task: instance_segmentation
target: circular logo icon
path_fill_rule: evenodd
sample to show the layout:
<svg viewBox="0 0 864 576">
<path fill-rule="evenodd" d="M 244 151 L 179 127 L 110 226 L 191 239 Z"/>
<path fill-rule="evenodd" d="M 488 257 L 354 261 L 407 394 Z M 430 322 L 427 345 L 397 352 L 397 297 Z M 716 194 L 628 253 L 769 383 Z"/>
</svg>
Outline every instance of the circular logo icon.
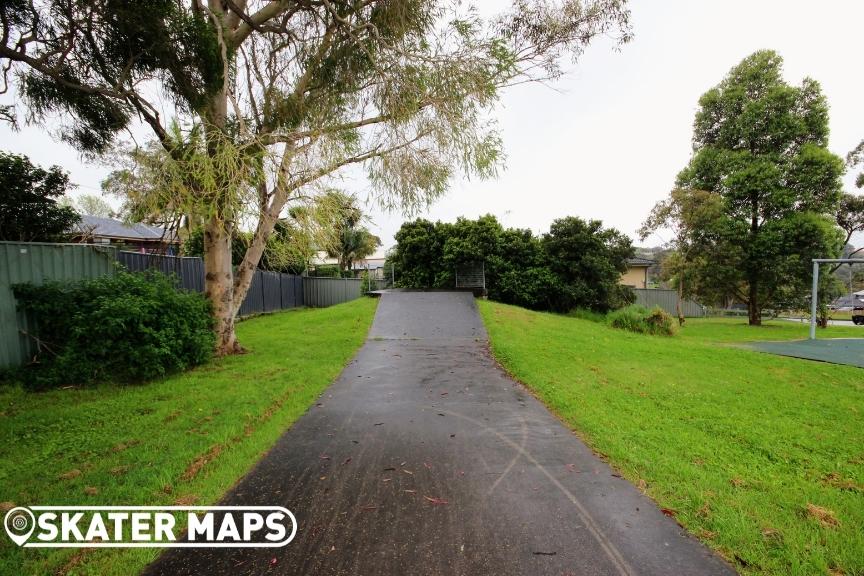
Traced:
<svg viewBox="0 0 864 576">
<path fill-rule="evenodd" d="M 28 509 L 24 507 L 17 507 L 8 511 L 4 519 L 4 526 L 10 539 L 20 546 L 24 544 L 33 532 L 35 527 L 35 518 L 32 512 Z"/>
</svg>

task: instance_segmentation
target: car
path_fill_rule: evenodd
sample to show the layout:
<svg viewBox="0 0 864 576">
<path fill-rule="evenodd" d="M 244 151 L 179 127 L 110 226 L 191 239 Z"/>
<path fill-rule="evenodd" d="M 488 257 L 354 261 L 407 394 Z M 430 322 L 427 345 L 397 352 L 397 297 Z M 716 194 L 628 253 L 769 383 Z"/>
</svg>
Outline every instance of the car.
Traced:
<svg viewBox="0 0 864 576">
<path fill-rule="evenodd" d="M 855 325 L 864 325 L 864 306 L 857 306 L 853 308 L 852 316 L 852 320 Z"/>
</svg>

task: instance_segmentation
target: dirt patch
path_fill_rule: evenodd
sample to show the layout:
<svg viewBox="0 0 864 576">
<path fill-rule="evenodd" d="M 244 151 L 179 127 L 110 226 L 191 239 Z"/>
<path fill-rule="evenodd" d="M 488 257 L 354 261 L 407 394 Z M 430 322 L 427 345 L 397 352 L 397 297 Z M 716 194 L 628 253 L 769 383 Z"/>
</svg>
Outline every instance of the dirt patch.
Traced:
<svg viewBox="0 0 864 576">
<path fill-rule="evenodd" d="M 174 505 L 181 506 L 190 506 L 196 504 L 199 500 L 199 496 L 194 494 L 187 494 L 177 498 L 174 502 Z"/>
<path fill-rule="evenodd" d="M 840 522 L 836 517 L 833 511 L 810 503 L 808 503 L 806 509 L 807 515 L 819 521 L 823 527 L 834 528 L 839 526 Z"/>
<path fill-rule="evenodd" d="M 168 423 L 171 422 L 175 420 L 179 417 L 182 412 L 181 410 L 174 410 L 165 417 L 163 421 L 164 423 Z"/>
<path fill-rule="evenodd" d="M 141 440 L 133 439 L 128 441 L 119 443 L 111 448 L 111 452 L 119 452 L 124 451 L 141 443 Z"/>
<path fill-rule="evenodd" d="M 213 446 L 206 452 L 196 457 L 180 477 L 181 481 L 188 481 L 196 477 L 202 468 L 219 456 L 223 448 L 223 446 L 219 444 Z"/>
<path fill-rule="evenodd" d="M 55 576 L 65 576 L 71 573 L 76 567 L 82 563 L 87 555 L 92 552 L 92 549 L 81 549 L 74 554 L 55 572 Z"/>
<path fill-rule="evenodd" d="M 839 474 L 835 472 L 831 472 L 823 477 L 820 481 L 823 485 L 845 491 L 860 492 L 864 492 L 864 486 L 859 485 L 854 481 L 848 478 L 844 478 Z"/>
<path fill-rule="evenodd" d="M 57 479 L 64 480 L 70 480 L 78 477 L 82 474 L 81 470 L 77 469 L 72 470 L 68 471 L 59 475 Z"/>
</svg>

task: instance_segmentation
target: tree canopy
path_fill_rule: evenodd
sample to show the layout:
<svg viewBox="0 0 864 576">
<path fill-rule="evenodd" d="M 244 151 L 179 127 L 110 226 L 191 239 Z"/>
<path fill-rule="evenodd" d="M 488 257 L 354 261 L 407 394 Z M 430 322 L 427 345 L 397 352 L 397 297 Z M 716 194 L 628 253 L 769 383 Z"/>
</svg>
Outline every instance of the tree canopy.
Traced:
<svg viewBox="0 0 864 576">
<path fill-rule="evenodd" d="M 494 176 L 501 161 L 501 138 L 491 115 L 501 90 L 513 84 L 559 78 L 566 57 L 577 58 L 592 39 L 601 33 L 623 42 L 631 38 L 627 0 L 518 0 L 497 16 L 482 19 L 470 3 L 428 0 L 291 2 L 256 0 L 134 0 L 16 0 L 0 4 L 0 60 L 12 69 L 31 120 L 41 121 L 58 113 L 69 121 L 62 134 L 83 153 L 98 154 L 107 151 L 117 136 L 138 120 L 147 124 L 165 153 L 158 205 L 200 218 L 205 224 L 206 293 L 213 304 L 220 353 L 239 351 L 232 323 L 271 233 L 286 207 L 315 195 L 345 166 L 364 165 L 376 199 L 383 207 L 411 211 L 442 196 L 452 176 L 459 172 L 480 177 Z M 231 241 L 235 227 L 251 221 L 254 235 L 236 272 L 231 265 Z"/>
<path fill-rule="evenodd" d="M 843 244 L 833 221 L 841 194 L 842 159 L 828 151 L 828 105 L 817 82 L 806 77 L 800 86 L 789 85 L 782 78 L 782 58 L 773 51 L 759 51 L 748 57 L 730 71 L 724 80 L 701 97 L 694 125 L 693 157 L 677 177 L 676 188 L 692 191 L 705 191 L 717 196 L 722 206 L 722 215 L 711 223 L 716 233 L 701 244 L 698 260 L 682 254 L 688 266 L 716 285 L 711 290 L 727 292 L 748 305 L 750 324 L 760 324 L 763 307 L 781 307 L 799 301 L 809 290 L 811 258 L 837 256 Z M 671 218 L 686 225 L 679 215 Z M 663 211 L 662 203 L 654 211 Z"/>
<path fill-rule="evenodd" d="M 26 156 L 0 152 L 0 241 L 54 242 L 63 240 L 81 218 L 73 208 L 59 203 L 70 186 L 68 175 L 56 166 L 44 169 L 33 164 Z"/>
</svg>

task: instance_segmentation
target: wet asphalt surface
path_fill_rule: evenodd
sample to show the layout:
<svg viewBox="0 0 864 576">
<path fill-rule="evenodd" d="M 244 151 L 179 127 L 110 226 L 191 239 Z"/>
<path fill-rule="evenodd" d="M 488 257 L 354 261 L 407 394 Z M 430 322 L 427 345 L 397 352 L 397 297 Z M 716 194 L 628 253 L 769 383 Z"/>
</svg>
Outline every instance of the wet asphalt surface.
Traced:
<svg viewBox="0 0 864 576">
<path fill-rule="evenodd" d="M 731 568 L 685 532 L 628 482 L 619 477 L 538 402 L 499 368 L 487 351 L 486 334 L 470 293 L 396 292 L 383 294 L 367 343 L 319 401 L 286 432 L 267 455 L 220 504 L 283 505 L 294 513 L 300 526 L 295 540 L 283 548 L 205 549 L 169 549 L 144 572 L 149 575 L 209 574 L 374 575 L 594 575 L 657 574 L 692 575 L 735 574 Z"/>
</svg>

